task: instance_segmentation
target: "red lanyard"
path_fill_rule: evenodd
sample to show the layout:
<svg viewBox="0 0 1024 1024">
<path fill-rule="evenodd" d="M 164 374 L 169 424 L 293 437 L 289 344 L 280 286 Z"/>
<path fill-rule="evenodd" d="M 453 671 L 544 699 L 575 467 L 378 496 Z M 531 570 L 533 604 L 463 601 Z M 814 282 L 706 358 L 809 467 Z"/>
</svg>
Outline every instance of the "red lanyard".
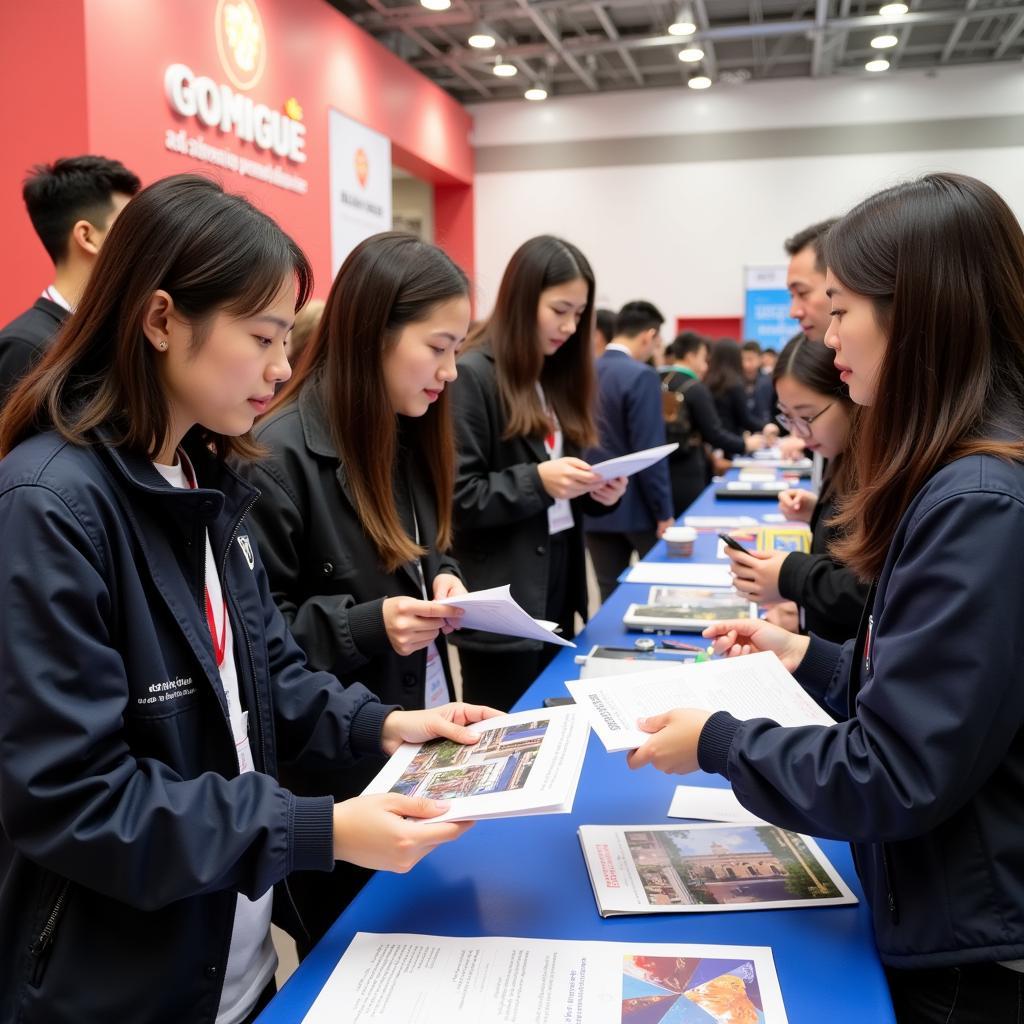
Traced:
<svg viewBox="0 0 1024 1024">
<path fill-rule="evenodd" d="M 222 607 L 221 628 L 218 636 L 216 621 L 208 588 L 204 581 L 204 593 L 206 617 L 218 668 L 222 666 L 225 654 L 227 633 L 227 611 L 226 600 L 222 599 Z M 197 489 L 197 484 L 191 464 L 183 452 L 179 450 L 179 457 L 190 489 Z"/>
</svg>

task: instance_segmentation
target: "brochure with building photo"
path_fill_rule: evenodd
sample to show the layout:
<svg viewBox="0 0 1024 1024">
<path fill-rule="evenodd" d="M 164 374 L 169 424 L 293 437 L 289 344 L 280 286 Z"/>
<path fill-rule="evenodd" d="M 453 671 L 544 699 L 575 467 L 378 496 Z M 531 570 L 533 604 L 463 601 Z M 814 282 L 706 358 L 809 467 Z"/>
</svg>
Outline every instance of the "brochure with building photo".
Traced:
<svg viewBox="0 0 1024 1024">
<path fill-rule="evenodd" d="M 422 744 L 403 744 L 365 790 L 365 794 L 393 792 L 452 802 L 447 813 L 424 821 L 470 820 L 549 813 L 567 813 L 571 810 L 589 738 L 589 720 L 574 706 L 534 710 L 492 718 L 468 727 L 481 737 L 476 745 L 465 745 L 441 738 Z"/>
<path fill-rule="evenodd" d="M 484 937 L 458 937 L 358 932 L 305 1017 L 304 1024 L 491 1024 L 776 1024 L 788 1024 L 771 950 L 767 947 Z"/>
<path fill-rule="evenodd" d="M 629 605 L 623 619 L 625 626 L 636 629 L 668 629 L 701 631 L 713 622 L 734 619 L 757 619 L 757 606 L 731 588 L 654 586 L 649 589 L 647 603 Z"/>
<path fill-rule="evenodd" d="M 769 824 L 751 825 L 714 823 L 691 825 L 615 826 L 581 826 L 578 832 L 600 915 L 706 912 L 831 906 L 857 903 L 855 896 L 812 839 Z"/>
</svg>

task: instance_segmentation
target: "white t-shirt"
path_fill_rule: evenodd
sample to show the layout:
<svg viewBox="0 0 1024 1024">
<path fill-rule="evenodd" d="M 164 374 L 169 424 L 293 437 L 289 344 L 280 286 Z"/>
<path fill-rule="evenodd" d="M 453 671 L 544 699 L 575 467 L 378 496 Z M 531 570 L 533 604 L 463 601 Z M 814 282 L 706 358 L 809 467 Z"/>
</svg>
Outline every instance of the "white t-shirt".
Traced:
<svg viewBox="0 0 1024 1024">
<path fill-rule="evenodd" d="M 238 893 L 228 959 L 216 1024 L 237 1024 L 247 1016 L 276 970 L 277 958 L 271 936 L 272 890 L 254 901 Z M 248 712 L 243 711 L 230 623 L 208 532 L 205 536 L 205 582 L 219 637 L 223 628 L 224 659 L 220 667 L 220 679 L 225 695 L 241 774 L 254 770 L 248 734 Z M 168 483 L 182 489 L 190 489 L 190 484 L 180 460 L 178 465 L 168 466 L 154 463 L 155 468 Z"/>
</svg>

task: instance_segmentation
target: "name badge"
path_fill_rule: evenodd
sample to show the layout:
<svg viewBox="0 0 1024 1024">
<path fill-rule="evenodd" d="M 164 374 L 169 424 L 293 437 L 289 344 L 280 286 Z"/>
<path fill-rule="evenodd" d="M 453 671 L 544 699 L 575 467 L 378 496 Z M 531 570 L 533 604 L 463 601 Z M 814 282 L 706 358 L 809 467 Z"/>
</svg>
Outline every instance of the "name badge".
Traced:
<svg viewBox="0 0 1024 1024">
<path fill-rule="evenodd" d="M 443 663 L 435 642 L 431 642 L 426 650 L 427 661 L 426 666 L 425 695 L 424 704 L 425 708 L 436 707 L 448 703 L 449 697 L 446 677 L 444 671 Z"/>
</svg>

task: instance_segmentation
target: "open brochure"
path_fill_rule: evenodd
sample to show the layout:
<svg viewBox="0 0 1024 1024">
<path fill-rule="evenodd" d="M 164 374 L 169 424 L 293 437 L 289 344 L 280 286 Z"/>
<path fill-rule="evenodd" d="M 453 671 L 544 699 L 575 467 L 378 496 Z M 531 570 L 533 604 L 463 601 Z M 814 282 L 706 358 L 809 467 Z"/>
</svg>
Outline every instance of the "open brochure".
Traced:
<svg viewBox="0 0 1024 1024">
<path fill-rule="evenodd" d="M 542 641 L 560 646 L 575 647 L 574 643 L 555 634 L 553 630 L 556 624 L 532 618 L 511 596 L 509 584 L 450 598 L 437 599 L 436 603 L 462 608 L 464 612 L 458 627 Z"/>
<path fill-rule="evenodd" d="M 578 706 L 590 716 L 591 724 L 608 751 L 613 752 L 637 749 L 650 735 L 637 728 L 637 720 L 677 708 L 696 708 L 711 711 L 727 711 L 738 719 L 768 718 L 783 726 L 830 725 L 836 724 L 801 687 L 772 652 L 763 652 L 745 656 L 667 668 L 660 672 L 634 673 L 617 677 L 566 681 L 566 686 Z"/>
<path fill-rule="evenodd" d="M 431 823 L 554 813 L 568 813 L 572 808 L 589 736 L 588 720 L 574 705 L 549 709 L 525 711 L 493 718 L 468 726 L 481 737 L 476 745 L 466 745 L 440 738 L 421 744 L 403 744 L 365 790 L 365 794 L 392 792 L 451 801 L 451 808 L 441 816 L 423 820 Z"/>
<path fill-rule="evenodd" d="M 600 916 L 604 917 L 628 914 L 681 913 L 821 907 L 858 903 L 855 896 L 812 839 L 766 823 L 751 825 L 713 823 L 695 825 L 581 826 L 578 833 Z"/>
<path fill-rule="evenodd" d="M 606 481 L 619 477 L 628 477 L 644 470 L 665 458 L 679 447 L 678 443 L 671 443 L 613 458 L 591 465 L 590 469 Z"/>
<path fill-rule="evenodd" d="M 788 1024 L 771 950 L 767 947 L 486 937 L 458 937 L 358 932 L 305 1017 L 304 1024 L 562 1024 L 653 1024 L 657 1022 L 688 1024 Z"/>
</svg>

